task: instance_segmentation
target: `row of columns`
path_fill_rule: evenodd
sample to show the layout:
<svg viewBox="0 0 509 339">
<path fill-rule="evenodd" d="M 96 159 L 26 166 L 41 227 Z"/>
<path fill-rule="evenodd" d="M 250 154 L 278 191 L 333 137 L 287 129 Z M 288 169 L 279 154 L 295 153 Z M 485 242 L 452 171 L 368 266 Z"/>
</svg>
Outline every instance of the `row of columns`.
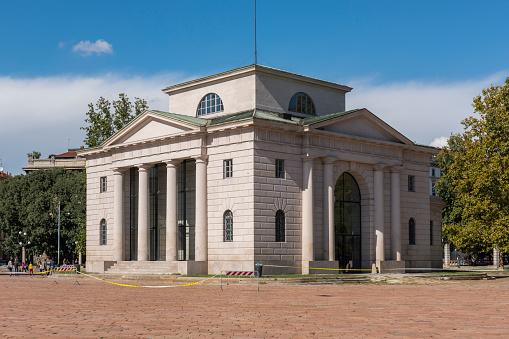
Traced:
<svg viewBox="0 0 509 339">
<path fill-rule="evenodd" d="M 206 157 L 196 157 L 196 166 L 195 235 L 195 261 L 207 261 L 208 256 L 207 231 L 207 162 Z M 177 171 L 178 161 L 172 160 L 166 162 L 167 180 L 166 193 L 166 261 L 177 261 L 178 218 L 177 199 Z M 138 261 L 149 261 L 149 171 L 152 165 L 137 165 L 139 174 L 138 205 Z M 124 247 L 123 230 L 124 220 L 123 181 L 124 173 L 120 167 L 114 171 L 113 246 L 113 260 L 118 261 L 124 260 Z"/>
<path fill-rule="evenodd" d="M 307 268 L 307 262 L 314 260 L 314 251 L 313 246 L 314 242 L 313 223 L 314 218 L 313 187 L 313 165 L 314 157 L 307 155 L 303 155 L 302 218 L 302 254 L 303 266 Z M 323 202 L 324 210 L 323 214 L 324 236 L 323 246 L 324 250 L 324 258 L 335 262 L 335 234 L 334 211 L 334 196 L 335 184 L 333 174 L 335 158 L 327 157 L 323 159 Z M 373 188 L 374 210 L 373 226 L 375 235 L 375 262 L 385 261 L 384 234 L 384 223 L 385 219 L 384 210 L 384 165 L 376 164 L 373 167 L 374 186 Z M 400 167 L 391 167 L 391 246 L 391 260 L 401 261 L 401 231 L 400 202 Z"/>
</svg>

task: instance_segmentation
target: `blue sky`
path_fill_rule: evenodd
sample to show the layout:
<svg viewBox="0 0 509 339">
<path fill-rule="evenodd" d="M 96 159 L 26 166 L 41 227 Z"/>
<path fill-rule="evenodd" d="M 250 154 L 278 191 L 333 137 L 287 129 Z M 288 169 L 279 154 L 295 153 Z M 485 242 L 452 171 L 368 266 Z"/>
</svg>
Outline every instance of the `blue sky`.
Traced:
<svg viewBox="0 0 509 339">
<path fill-rule="evenodd" d="M 254 0 L 220 1 L 48 1 L 0 2 L 0 159 L 5 170 L 17 174 L 26 163 L 26 153 L 37 149 L 45 157 L 64 152 L 67 148 L 82 145 L 84 134 L 78 127 L 83 126 L 88 103 L 97 101 L 100 95 L 112 100 L 121 92 L 147 99 L 151 108 L 167 110 L 166 99 L 160 89 L 179 82 L 228 70 L 254 62 Z M 489 84 L 500 85 L 509 74 L 509 50 L 507 22 L 509 1 L 490 1 L 482 4 L 477 1 L 281 1 L 258 0 L 258 62 L 265 65 L 354 87 L 347 97 L 347 108 L 365 107 L 415 142 L 439 145 L 448 135 L 462 131 L 460 120 L 472 114 L 471 99 Z"/>
</svg>

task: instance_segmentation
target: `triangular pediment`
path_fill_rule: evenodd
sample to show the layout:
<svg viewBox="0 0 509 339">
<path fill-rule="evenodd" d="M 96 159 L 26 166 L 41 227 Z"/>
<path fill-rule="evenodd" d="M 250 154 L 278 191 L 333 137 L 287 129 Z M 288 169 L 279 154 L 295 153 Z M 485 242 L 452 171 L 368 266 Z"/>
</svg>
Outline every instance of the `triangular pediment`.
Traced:
<svg viewBox="0 0 509 339">
<path fill-rule="evenodd" d="M 413 143 L 407 138 L 366 109 L 352 111 L 352 113 L 332 115 L 329 119 L 310 125 L 314 128 L 334 133 L 349 135 L 370 139 L 412 145 Z"/>
<path fill-rule="evenodd" d="M 111 146 L 135 144 L 141 142 L 170 137 L 187 133 L 195 130 L 199 130 L 199 127 L 188 123 L 177 120 L 169 116 L 165 116 L 146 111 L 131 122 L 111 138 L 105 142 L 103 146 L 107 147 Z"/>
</svg>

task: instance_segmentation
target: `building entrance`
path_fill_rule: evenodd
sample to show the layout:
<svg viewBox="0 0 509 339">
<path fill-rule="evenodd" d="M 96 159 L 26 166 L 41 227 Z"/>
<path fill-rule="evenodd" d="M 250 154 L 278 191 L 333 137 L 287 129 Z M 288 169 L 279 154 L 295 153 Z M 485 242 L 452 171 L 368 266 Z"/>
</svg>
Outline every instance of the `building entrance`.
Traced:
<svg viewBox="0 0 509 339">
<path fill-rule="evenodd" d="M 339 262 L 339 267 L 347 269 L 356 268 L 361 268 L 361 197 L 359 188 L 357 183 L 353 176 L 345 172 L 338 178 L 335 188 L 334 216 L 335 230 L 335 260 Z"/>
</svg>

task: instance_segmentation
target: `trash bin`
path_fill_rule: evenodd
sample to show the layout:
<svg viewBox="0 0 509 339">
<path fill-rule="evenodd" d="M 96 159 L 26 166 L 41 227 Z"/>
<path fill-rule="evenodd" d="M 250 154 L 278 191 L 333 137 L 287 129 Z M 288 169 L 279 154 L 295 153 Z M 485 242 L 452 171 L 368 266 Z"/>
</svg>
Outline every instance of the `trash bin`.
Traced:
<svg viewBox="0 0 509 339">
<path fill-rule="evenodd" d="M 262 275 L 262 273 L 263 265 L 258 263 L 256 264 L 255 265 L 255 276 L 257 277 L 261 277 Z"/>
<path fill-rule="evenodd" d="M 75 268 L 77 272 L 80 272 L 80 264 L 74 264 Z"/>
</svg>

